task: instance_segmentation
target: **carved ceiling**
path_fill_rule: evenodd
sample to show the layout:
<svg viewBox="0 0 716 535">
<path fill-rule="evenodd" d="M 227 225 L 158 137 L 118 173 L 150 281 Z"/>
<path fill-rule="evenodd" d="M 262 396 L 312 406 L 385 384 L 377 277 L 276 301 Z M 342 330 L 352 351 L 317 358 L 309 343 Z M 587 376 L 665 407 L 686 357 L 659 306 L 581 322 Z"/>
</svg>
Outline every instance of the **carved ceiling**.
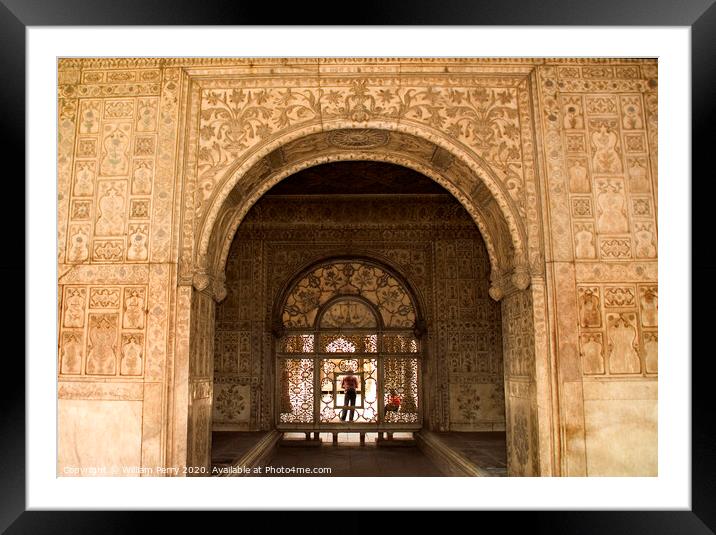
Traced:
<svg viewBox="0 0 716 535">
<path fill-rule="evenodd" d="M 349 161 L 323 164 L 300 171 L 271 188 L 265 195 L 317 195 L 336 194 L 340 195 L 363 194 L 396 195 L 407 194 L 448 194 L 450 193 L 433 180 L 409 168 L 383 162 L 365 161 Z"/>
</svg>

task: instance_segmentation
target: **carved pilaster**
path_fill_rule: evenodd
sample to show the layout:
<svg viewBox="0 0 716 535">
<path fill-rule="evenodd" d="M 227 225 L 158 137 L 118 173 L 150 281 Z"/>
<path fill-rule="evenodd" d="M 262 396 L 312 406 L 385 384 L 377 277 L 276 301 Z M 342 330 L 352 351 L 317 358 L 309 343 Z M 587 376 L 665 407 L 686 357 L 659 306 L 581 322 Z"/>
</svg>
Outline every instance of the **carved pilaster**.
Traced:
<svg viewBox="0 0 716 535">
<path fill-rule="evenodd" d="M 490 276 L 490 287 L 488 293 L 492 299 L 499 302 L 504 295 L 504 288 L 502 278 L 500 275 L 493 270 Z"/>
<path fill-rule="evenodd" d="M 182 256 L 179 261 L 178 276 L 179 280 L 178 281 L 179 285 L 192 285 L 193 283 L 194 268 L 191 256 L 187 251 Z"/>
<path fill-rule="evenodd" d="M 199 268 L 194 271 L 191 281 L 192 285 L 197 291 L 204 292 L 211 296 L 218 304 L 225 299 L 228 293 L 225 285 L 226 281 L 225 276 L 223 272 L 218 275 L 214 275 L 202 269 Z"/>
<path fill-rule="evenodd" d="M 502 288 L 499 285 L 493 284 L 490 287 L 488 292 L 491 298 L 496 301 L 500 301 L 504 295 Z"/>
<path fill-rule="evenodd" d="M 219 303 L 225 299 L 228 293 L 226 287 L 226 279 L 225 274 L 222 270 L 222 272 L 214 278 L 213 285 L 214 300 Z"/>
<path fill-rule="evenodd" d="M 527 264 L 519 264 L 515 266 L 511 279 L 512 283 L 520 290 L 525 290 L 529 285 L 531 280 L 529 268 Z"/>
<path fill-rule="evenodd" d="M 204 291 L 208 287 L 211 282 L 211 278 L 208 273 L 202 270 L 198 270 L 194 272 L 192 280 L 192 284 L 196 290 L 200 291 Z"/>
</svg>

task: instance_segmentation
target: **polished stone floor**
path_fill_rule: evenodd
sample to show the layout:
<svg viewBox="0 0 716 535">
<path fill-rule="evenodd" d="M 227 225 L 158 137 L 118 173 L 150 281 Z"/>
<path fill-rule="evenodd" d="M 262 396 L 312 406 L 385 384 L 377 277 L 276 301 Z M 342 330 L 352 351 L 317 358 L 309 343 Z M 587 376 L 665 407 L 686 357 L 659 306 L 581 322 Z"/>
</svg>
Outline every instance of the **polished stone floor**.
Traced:
<svg viewBox="0 0 716 535">
<path fill-rule="evenodd" d="M 337 446 L 332 443 L 332 433 L 320 433 L 321 442 L 304 446 L 305 433 L 285 433 L 283 439 L 290 444 L 278 447 L 275 454 L 262 470 L 262 476 L 275 477 L 343 477 L 348 476 L 371 477 L 404 477 L 408 476 L 421 477 L 442 476 L 443 474 L 431 460 L 415 445 L 399 447 L 380 447 L 376 445 L 377 433 L 367 433 L 364 446 L 360 446 L 358 433 L 339 433 Z M 435 434 L 451 448 L 461 453 L 472 462 L 496 476 L 506 476 L 505 432 L 448 432 Z M 212 437 L 212 466 L 226 466 L 239 459 L 264 436 L 266 432 L 213 432 Z M 394 433 L 394 440 L 412 444 L 412 433 Z"/>
<path fill-rule="evenodd" d="M 276 454 L 265 469 L 264 476 L 337 477 L 355 476 L 370 477 L 406 477 L 415 476 L 419 477 L 442 476 L 440 471 L 416 446 L 408 447 L 384 447 L 352 445 L 348 443 L 341 444 L 339 439 L 339 446 L 334 446 L 329 442 L 317 447 L 279 447 Z M 287 471 L 293 467 L 299 468 L 322 469 L 314 473 L 299 473 Z M 326 473 L 324 468 L 329 468 L 330 472 Z"/>
<path fill-rule="evenodd" d="M 257 432 L 212 432 L 212 450 L 211 454 L 212 466 L 226 466 L 239 459 L 255 445 L 267 433 L 263 431 Z"/>
<path fill-rule="evenodd" d="M 452 449 L 457 451 L 467 457 L 471 462 L 496 476 L 506 475 L 506 432 L 442 432 L 435 434 Z"/>
</svg>

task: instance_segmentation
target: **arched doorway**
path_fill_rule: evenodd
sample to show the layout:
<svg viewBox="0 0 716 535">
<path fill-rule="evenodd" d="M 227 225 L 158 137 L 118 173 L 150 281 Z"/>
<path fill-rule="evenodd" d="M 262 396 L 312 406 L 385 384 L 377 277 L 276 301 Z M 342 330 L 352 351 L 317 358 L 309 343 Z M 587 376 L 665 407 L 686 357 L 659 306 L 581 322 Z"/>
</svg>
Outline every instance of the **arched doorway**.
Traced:
<svg viewBox="0 0 716 535">
<path fill-rule="evenodd" d="M 327 127 L 324 132 L 301 137 L 292 132 L 283 146 L 273 143 L 227 171 L 224 184 L 197 213 L 201 215 L 195 244 L 183 253 L 180 274 L 189 274 L 199 302 L 208 297 L 220 303 L 226 296 L 224 268 L 236 230 L 254 203 L 271 187 L 299 170 L 332 161 L 377 161 L 394 163 L 418 171 L 444 186 L 463 206 L 479 229 L 484 240 L 489 262 L 489 297 L 502 303 L 502 326 L 505 357 L 505 397 L 508 462 L 512 475 L 529 475 L 551 472 L 554 460 L 553 400 L 550 396 L 549 372 L 545 375 L 545 366 L 549 366 L 548 347 L 544 325 L 546 298 L 543 278 L 532 279 L 527 257 L 538 263 L 541 259 L 539 242 L 527 242 L 527 232 L 517 209 L 497 181 L 490 180 L 480 162 L 465 156 L 458 147 L 453 154 L 442 146 L 450 143 L 440 138 L 437 144 L 408 132 L 359 129 L 348 144 Z M 211 412 L 211 401 L 190 405 L 187 457 L 206 465 L 210 448 L 207 417 Z M 199 320 L 195 325 L 213 328 L 213 317 L 207 316 L 205 321 Z M 436 396 L 450 397 L 445 383 Z M 213 304 L 197 305 L 197 312 L 212 309 Z M 273 402 L 263 401 L 263 410 Z M 548 403 L 537 403 L 538 395 Z M 537 349 L 541 352 L 539 360 L 534 357 Z M 538 340 L 534 337 L 537 329 L 541 331 Z M 195 429 L 203 436 L 197 438 Z"/>
<path fill-rule="evenodd" d="M 358 441 L 358 434 L 370 446 L 381 433 L 407 439 L 416 432 L 455 433 L 482 432 L 500 443 L 504 463 L 505 391 L 502 363 L 500 305 L 489 296 L 490 262 L 482 236 L 469 215 L 449 193 L 427 177 L 406 168 L 379 162 L 334 162 L 302 170 L 276 185 L 253 206 L 238 228 L 226 262 L 226 298 L 217 307 L 212 429 L 219 453 L 232 435 L 241 440 L 241 431 L 278 429 L 294 438 L 322 432 L 325 445 L 333 432 L 340 443 Z M 350 369 L 360 373 L 355 421 L 342 421 L 341 375 Z M 394 389 L 399 410 L 390 409 Z M 269 334 L 261 348 L 255 343 Z"/>
<path fill-rule="evenodd" d="M 283 431 L 357 430 L 362 431 L 406 430 L 415 431 L 422 427 L 422 399 L 420 326 L 424 323 L 413 295 L 402 281 L 388 268 L 374 261 L 358 258 L 322 261 L 292 282 L 278 303 L 276 321 L 280 325 L 275 348 L 277 377 L 276 390 L 277 397 L 276 427 Z M 351 375 L 356 377 L 356 398 L 352 404 L 347 397 L 345 382 Z"/>
</svg>

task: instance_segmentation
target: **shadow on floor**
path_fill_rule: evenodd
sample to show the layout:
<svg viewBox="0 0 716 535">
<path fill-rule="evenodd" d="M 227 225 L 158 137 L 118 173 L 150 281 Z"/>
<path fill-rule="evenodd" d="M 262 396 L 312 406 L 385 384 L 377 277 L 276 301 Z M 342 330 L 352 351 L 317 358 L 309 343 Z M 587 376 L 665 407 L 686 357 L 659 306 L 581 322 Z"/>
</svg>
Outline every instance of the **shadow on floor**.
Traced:
<svg viewBox="0 0 716 535">
<path fill-rule="evenodd" d="M 220 431 L 218 432 L 212 432 L 212 445 L 211 456 L 212 466 L 227 466 L 241 457 L 257 444 L 262 437 L 266 435 L 266 431 L 250 432 L 236 432 L 230 431 L 224 432 Z"/>
<path fill-rule="evenodd" d="M 300 442 L 289 447 L 278 447 L 270 460 L 251 476 L 269 477 L 422 477 L 445 476 L 438 467 L 417 447 L 385 448 L 376 446 L 374 434 L 367 434 L 365 447 L 358 444 L 358 434 L 339 434 L 339 444 L 333 446 L 330 433 L 321 433 L 321 446 L 301 446 Z M 496 476 L 506 476 L 505 432 L 449 432 L 437 434 L 449 447 L 461 453 L 472 462 Z M 212 466 L 217 467 L 229 466 L 257 444 L 266 432 L 213 432 L 212 437 Z M 284 438 L 299 439 L 305 435 L 301 433 L 293 437 L 288 433 Z M 396 433 L 396 439 L 403 438 Z"/>
</svg>

